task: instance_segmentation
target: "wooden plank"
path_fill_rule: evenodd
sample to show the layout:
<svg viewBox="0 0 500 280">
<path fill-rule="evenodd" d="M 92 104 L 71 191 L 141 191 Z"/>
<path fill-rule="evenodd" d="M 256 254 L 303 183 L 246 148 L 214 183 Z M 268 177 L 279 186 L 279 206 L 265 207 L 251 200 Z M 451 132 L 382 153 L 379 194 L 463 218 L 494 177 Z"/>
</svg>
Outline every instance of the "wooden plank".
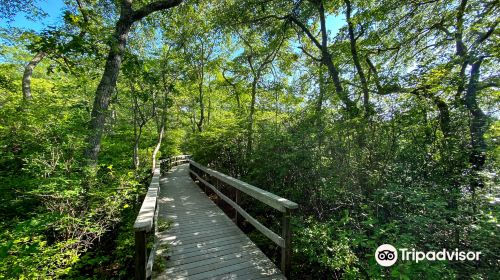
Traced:
<svg viewBox="0 0 500 280">
<path fill-rule="evenodd" d="M 271 263 L 263 264 L 258 267 L 252 267 L 239 270 L 231 272 L 227 274 L 216 276 L 216 278 L 210 278 L 213 279 L 234 279 L 243 280 L 266 279 L 286 279 L 275 266 Z"/>
<path fill-rule="evenodd" d="M 195 243 L 199 243 L 206 240 L 215 239 L 226 236 L 230 235 L 234 235 L 239 234 L 234 231 L 217 231 L 198 236 L 187 238 L 178 237 L 174 235 L 171 236 L 167 238 L 161 239 L 164 240 L 171 240 L 169 244 L 176 246 L 186 245 Z"/>
<path fill-rule="evenodd" d="M 256 249 L 251 251 L 240 251 L 216 256 L 195 262 L 186 263 L 175 266 L 170 265 L 170 267 L 165 270 L 165 274 L 172 274 L 180 271 L 189 270 L 190 274 L 196 274 L 196 271 L 205 271 L 212 270 L 215 265 L 220 263 L 224 264 L 224 261 L 227 261 L 240 258 L 249 260 L 253 258 L 261 259 L 260 250 Z"/>
<path fill-rule="evenodd" d="M 193 228 L 211 225 L 223 225 L 232 221 L 228 220 L 226 222 L 226 220 L 218 218 L 213 218 L 209 220 L 204 222 L 195 220 L 189 221 L 184 221 L 176 222 L 178 221 L 173 221 L 172 228 L 182 228 L 186 229 L 189 228 Z"/>
<path fill-rule="evenodd" d="M 135 239 L 135 279 L 145 279 L 149 277 L 153 263 L 154 253 L 152 253 L 148 259 L 146 247 L 146 234 L 151 231 L 153 225 L 158 213 L 157 206 L 157 200 L 160 184 L 160 166 L 158 163 L 158 167 L 154 169 L 153 176 L 145 198 L 142 204 L 138 215 L 134 223 Z M 148 266 L 149 262 L 152 263 Z"/>
<path fill-rule="evenodd" d="M 228 235 L 229 234 L 235 234 L 233 235 L 241 234 L 233 227 L 222 227 L 224 228 L 216 227 L 212 227 L 214 228 L 193 231 L 188 233 L 181 231 L 176 232 L 178 233 L 171 233 L 164 235 L 159 235 L 158 238 L 162 238 L 167 239 L 172 237 L 176 239 L 184 242 L 198 239 L 216 236 L 222 234 Z"/>
<path fill-rule="evenodd" d="M 187 252 L 192 249 L 198 250 L 203 248 L 207 248 L 224 244 L 227 244 L 228 242 L 232 242 L 236 240 L 241 242 L 245 242 L 248 241 L 243 238 L 244 237 L 237 235 L 239 236 L 223 236 L 216 239 L 213 239 L 202 242 L 194 243 L 183 245 L 179 245 L 175 246 L 175 252 Z"/>
<path fill-rule="evenodd" d="M 221 256 L 233 253 L 241 252 L 242 251 L 251 250 L 251 248 L 243 247 L 239 244 L 230 244 L 223 247 L 217 247 L 210 250 L 207 250 L 201 254 L 193 255 L 179 255 L 170 258 L 169 266 L 172 267 L 193 262 L 198 262 L 207 259 L 215 258 Z M 248 245 L 246 245 L 252 247 L 254 246 Z"/>
<path fill-rule="evenodd" d="M 221 245 L 210 248 L 205 248 L 200 250 L 196 250 L 191 252 L 174 252 L 174 254 L 170 256 L 170 260 L 174 261 L 179 260 L 206 255 L 226 250 L 233 250 L 237 249 L 239 251 L 244 250 L 248 250 L 253 248 L 256 246 L 251 242 L 243 243 L 239 240 L 234 240 L 225 244 Z"/>
<path fill-rule="evenodd" d="M 189 279 L 194 280 L 211 278 L 217 276 L 222 275 L 243 269 L 250 268 L 254 266 L 257 266 L 266 261 L 262 259 L 253 260 L 235 259 L 236 260 L 229 261 L 225 263 L 222 263 L 216 266 L 210 266 L 216 269 L 213 269 L 202 273 L 198 273 L 193 275 L 189 275 Z"/>
<path fill-rule="evenodd" d="M 203 228 L 212 227 L 218 225 L 222 226 L 231 225 L 233 224 L 231 220 L 226 217 L 207 217 L 207 221 L 202 221 L 198 220 L 195 218 L 187 219 L 171 220 L 171 229 L 178 229 L 182 228 L 187 230 L 189 228 L 198 228 L 202 229 Z"/>
<path fill-rule="evenodd" d="M 252 267 L 252 264 L 260 261 L 260 259 L 255 259 L 255 260 L 242 257 L 233 257 L 230 259 L 225 259 L 215 263 L 197 267 L 186 270 L 177 271 L 169 273 L 167 272 L 164 274 L 171 279 L 175 279 L 180 276 L 181 277 L 186 276 L 190 279 L 206 279 L 206 278 L 222 274 L 227 273 L 234 270 Z"/>
<path fill-rule="evenodd" d="M 249 222 L 258 230 L 275 243 L 280 247 L 284 247 L 284 239 L 263 225 L 254 218 L 232 200 L 223 194 L 218 190 L 211 184 L 206 181 L 193 171 L 189 171 L 194 175 L 204 184 L 210 188 L 220 197 L 235 209 Z"/>
<path fill-rule="evenodd" d="M 198 232 L 201 230 L 209 230 L 215 228 L 227 228 L 231 227 L 232 228 L 229 222 L 224 222 L 222 223 L 217 223 L 204 225 L 202 224 L 198 224 L 189 227 L 184 225 L 181 225 L 173 227 L 168 231 L 168 233 L 173 234 L 185 233 L 188 234 L 194 232 Z"/>
<path fill-rule="evenodd" d="M 241 279 L 243 280 L 247 280 L 245 279 L 252 280 L 286 280 L 287 278 L 281 274 L 274 274 L 276 275 L 265 276 L 257 277 L 248 278 L 242 277 L 237 279 L 239 280 Z"/>
<path fill-rule="evenodd" d="M 259 188 L 219 172 L 203 166 L 199 164 L 192 160 L 190 160 L 190 164 L 194 165 L 197 168 L 229 185 L 234 187 L 258 200 L 282 212 L 286 209 L 295 209 L 299 207 L 296 203 Z"/>
<path fill-rule="evenodd" d="M 180 221 L 193 220 L 193 218 L 197 218 L 198 216 L 198 214 L 188 214 L 183 211 L 180 211 L 181 213 L 176 212 L 169 215 L 162 215 L 162 217 L 168 220 L 169 219 L 173 221 Z M 218 212 L 210 213 L 206 213 L 208 211 L 204 211 L 205 216 L 209 218 L 213 218 L 217 217 L 226 216 L 225 213 L 216 213 Z"/>
</svg>

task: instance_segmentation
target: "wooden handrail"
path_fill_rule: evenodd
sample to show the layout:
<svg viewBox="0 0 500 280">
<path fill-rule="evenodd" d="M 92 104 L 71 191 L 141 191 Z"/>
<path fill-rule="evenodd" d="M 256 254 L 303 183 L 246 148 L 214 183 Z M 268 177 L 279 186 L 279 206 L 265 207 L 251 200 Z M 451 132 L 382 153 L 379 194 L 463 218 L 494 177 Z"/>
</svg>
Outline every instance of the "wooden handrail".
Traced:
<svg viewBox="0 0 500 280">
<path fill-rule="evenodd" d="M 194 166 L 202 171 L 207 174 L 218 179 L 223 182 L 237 189 L 270 206 L 280 211 L 280 212 L 284 212 L 288 209 L 295 209 L 298 207 L 297 203 L 293 202 L 289 200 L 278 196 L 274 194 L 256 187 L 232 177 L 227 175 L 203 166 L 192 160 L 189 162 Z"/>
<path fill-rule="evenodd" d="M 178 161 L 189 160 L 191 157 L 191 155 L 177 155 L 179 156 L 174 156 L 163 159 L 160 160 L 160 164 L 166 162 L 173 162 Z"/>
<path fill-rule="evenodd" d="M 155 234 L 156 232 L 158 212 L 158 196 L 160 192 L 160 185 L 161 167 L 165 167 L 169 169 L 173 166 L 181 163 L 185 163 L 189 161 L 190 155 L 182 155 L 165 158 L 159 161 L 153 173 L 153 176 L 140 210 L 133 226 L 135 233 L 135 248 L 136 252 L 135 263 L 135 279 L 143 280 L 151 277 L 152 270 L 156 248 L 156 241 L 148 256 L 147 247 L 147 238 L 150 233 Z"/>
<path fill-rule="evenodd" d="M 160 165 L 153 171 L 153 177 L 142 205 L 133 227 L 135 232 L 135 248 L 136 252 L 135 265 L 135 279 L 143 280 L 150 276 L 151 272 L 148 268 L 148 260 L 154 258 L 154 247 L 148 255 L 147 250 L 147 236 L 151 231 L 155 223 L 157 211 L 157 203 L 160 186 Z"/>
<path fill-rule="evenodd" d="M 174 156 L 163 159 L 160 160 L 160 164 L 162 165 L 162 173 L 166 170 L 168 170 L 173 166 L 184 163 L 188 163 L 190 158 L 191 158 L 191 155 L 177 155 L 179 156 Z"/>
<path fill-rule="evenodd" d="M 291 210 L 298 208 L 297 204 L 291 201 L 256 187 L 224 174 L 201 165 L 190 159 L 190 173 L 193 179 L 197 179 L 200 183 L 209 188 L 236 211 L 235 216 L 236 223 L 238 218 L 238 213 L 243 217 L 258 230 L 276 244 L 281 247 L 282 251 L 281 264 L 281 269 L 287 278 L 290 276 L 291 262 L 291 243 L 292 233 L 290 221 Z M 282 232 L 280 236 L 262 224 L 254 218 L 239 205 L 240 191 L 282 212 Z M 198 174 L 201 173 L 210 177 L 209 181 L 214 178 L 235 189 L 235 201 L 226 196 L 211 183 L 204 179 L 202 174 Z"/>
<path fill-rule="evenodd" d="M 134 224 L 134 231 L 144 231 L 149 232 L 153 225 L 158 193 L 159 191 L 160 169 L 159 167 L 154 170 L 153 177 L 142 205 L 138 215 Z"/>
</svg>

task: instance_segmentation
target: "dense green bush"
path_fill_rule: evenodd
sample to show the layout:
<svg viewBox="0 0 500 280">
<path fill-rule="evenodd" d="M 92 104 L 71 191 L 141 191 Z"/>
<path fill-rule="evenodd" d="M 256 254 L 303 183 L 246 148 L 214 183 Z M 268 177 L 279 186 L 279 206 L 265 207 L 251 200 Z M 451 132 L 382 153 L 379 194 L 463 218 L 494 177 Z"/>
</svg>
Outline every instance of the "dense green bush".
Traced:
<svg viewBox="0 0 500 280">
<path fill-rule="evenodd" d="M 68 81 L 64 74 L 50 77 L 43 76 L 34 80 L 35 99 L 28 103 L 21 101 L 17 89 L 19 78 L 15 73 L 2 70 L 1 75 L 7 84 L 10 78 L 17 87 L 1 86 L 5 93 L 0 98 L 0 147 L 2 154 L 0 161 L 0 183 L 2 190 L 0 197 L 0 279 L 70 278 L 95 277 L 103 279 L 130 277 L 133 254 L 133 223 L 150 178 L 150 162 L 151 152 L 141 148 L 141 169 L 133 170 L 131 162 L 131 134 L 124 122 L 115 125 L 111 134 L 105 140 L 105 147 L 101 162 L 96 168 L 83 167 L 83 152 L 85 139 L 81 133 L 88 120 L 88 103 L 87 96 L 73 87 L 64 86 Z"/>
</svg>

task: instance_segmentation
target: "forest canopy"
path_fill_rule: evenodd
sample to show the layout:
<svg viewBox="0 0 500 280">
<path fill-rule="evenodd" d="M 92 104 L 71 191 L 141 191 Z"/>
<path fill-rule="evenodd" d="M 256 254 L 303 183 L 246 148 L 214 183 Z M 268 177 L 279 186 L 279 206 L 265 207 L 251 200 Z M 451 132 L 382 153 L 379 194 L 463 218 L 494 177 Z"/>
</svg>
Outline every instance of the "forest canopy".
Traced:
<svg viewBox="0 0 500 280">
<path fill-rule="evenodd" d="M 500 2 L 496 0 L 379 0 L 68 0 L 56 1 L 63 7 L 53 15 L 58 24 L 49 24 L 47 9 L 54 1 L 0 0 L 0 279 L 132 279 L 134 274 L 134 233 L 132 228 L 158 159 L 187 153 L 200 163 L 298 203 L 299 209 L 293 213 L 292 279 L 497 279 L 500 268 L 500 186 L 499 182 L 500 100 Z M 377 264 L 374 257 L 375 248 L 386 243 L 399 248 L 416 248 L 423 251 L 450 249 L 482 252 L 478 261 L 399 262 L 388 269 Z M 255 230 L 247 234 L 272 261 L 279 261 L 279 248 Z M 245 201 L 247 210 L 270 228 L 276 227 L 276 217 L 257 204 Z M 39 28 L 13 26 L 22 16 L 40 24 Z"/>
</svg>

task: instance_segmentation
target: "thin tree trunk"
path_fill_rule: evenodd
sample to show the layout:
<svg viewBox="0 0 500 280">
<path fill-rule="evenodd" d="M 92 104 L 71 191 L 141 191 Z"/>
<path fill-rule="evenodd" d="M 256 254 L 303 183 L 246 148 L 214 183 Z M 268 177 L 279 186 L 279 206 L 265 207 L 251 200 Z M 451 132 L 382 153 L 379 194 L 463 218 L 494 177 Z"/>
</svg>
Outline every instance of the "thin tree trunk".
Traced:
<svg viewBox="0 0 500 280">
<path fill-rule="evenodd" d="M 140 165 L 139 151 L 140 141 L 142 135 L 143 127 L 148 123 L 148 117 L 145 116 L 139 105 L 134 85 L 134 81 L 130 80 L 130 87 L 132 98 L 133 103 L 134 125 L 134 138 L 133 159 L 134 167 L 137 171 Z"/>
<path fill-rule="evenodd" d="M 138 133 L 138 119 L 137 121 L 138 116 L 137 107 L 134 101 L 133 110 L 133 114 L 134 134 L 134 142 L 133 157 L 133 161 L 134 169 L 138 169 L 140 162 L 139 163 L 138 148 L 139 150 L 138 135 L 141 133 Z M 135 99 L 135 96 L 133 96 L 133 99 Z M 133 91 L 132 94 L 134 94 Z"/>
<path fill-rule="evenodd" d="M 210 96 L 208 98 L 208 106 L 207 121 L 207 126 L 210 126 L 211 113 L 212 107 Z"/>
<path fill-rule="evenodd" d="M 140 163 L 139 150 L 140 140 L 142 133 L 143 126 L 141 125 L 139 125 L 138 129 L 138 133 L 135 134 L 134 151 L 133 150 L 134 155 L 132 156 L 134 156 L 133 161 L 134 159 L 134 167 L 136 170 L 139 169 Z"/>
<path fill-rule="evenodd" d="M 254 53 L 251 45 L 248 41 L 244 40 L 242 41 L 249 47 L 251 54 L 247 58 L 251 71 L 253 77 L 251 91 L 251 97 L 250 110 L 248 119 L 247 132 L 247 144 L 246 157 L 249 158 L 252 152 L 253 140 L 253 130 L 255 109 L 257 89 L 258 84 L 263 72 L 269 64 L 273 62 L 284 40 L 284 36 L 278 47 L 273 50 L 267 54 L 258 67 L 255 67 L 258 65 L 254 65 L 254 59 L 255 53 Z"/>
<path fill-rule="evenodd" d="M 203 85 L 202 81 L 199 85 L 199 99 L 200 113 L 200 117 L 197 123 L 196 124 L 199 132 L 202 132 L 203 130 L 203 125 L 205 117 L 204 114 L 204 110 L 203 91 Z"/>
<path fill-rule="evenodd" d="M 258 79 L 260 79 L 260 77 L 255 77 L 252 83 L 251 98 L 250 109 L 248 121 L 247 136 L 247 159 L 251 155 L 253 147 L 253 131 L 254 117 L 255 111 L 256 95 Z"/>
<path fill-rule="evenodd" d="M 164 134 L 165 126 L 165 118 L 163 118 L 163 119 L 161 122 L 161 126 L 159 130 L 158 136 L 158 140 L 152 155 L 152 171 L 153 173 L 156 167 L 156 158 L 159 151 L 160 150 Z"/>
<path fill-rule="evenodd" d="M 321 63 L 319 66 L 318 64 L 319 74 L 319 93 L 317 102 L 316 107 L 316 123 L 318 130 L 318 149 L 321 154 L 321 148 L 323 143 L 324 133 L 323 109 L 323 105 L 325 92 L 325 85 L 323 69 L 323 65 Z"/>
<path fill-rule="evenodd" d="M 199 132 L 203 132 L 203 126 L 205 118 L 204 113 L 205 108 L 204 107 L 204 99 L 203 101 L 204 95 L 203 89 L 204 81 L 204 63 L 205 55 L 204 46 L 202 43 L 201 54 L 200 71 L 199 92 L 199 99 L 200 113 L 200 117 L 197 123 L 197 127 Z"/>
<path fill-rule="evenodd" d="M 24 74 L 23 73 L 22 85 L 23 99 L 26 101 L 32 100 L 31 89 L 31 79 L 33 72 L 34 69 L 38 64 L 47 54 L 46 52 L 40 51 L 35 55 L 32 59 L 25 67 Z"/>
</svg>

